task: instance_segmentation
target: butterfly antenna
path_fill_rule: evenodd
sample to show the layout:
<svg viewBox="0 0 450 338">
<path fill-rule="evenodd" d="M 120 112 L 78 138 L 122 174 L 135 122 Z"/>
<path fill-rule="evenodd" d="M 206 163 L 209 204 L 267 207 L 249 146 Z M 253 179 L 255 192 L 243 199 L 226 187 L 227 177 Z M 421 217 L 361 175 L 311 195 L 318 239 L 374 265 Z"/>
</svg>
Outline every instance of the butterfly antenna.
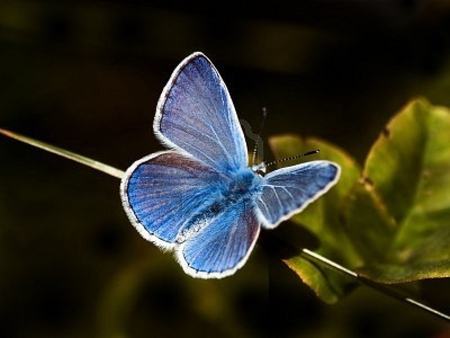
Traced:
<svg viewBox="0 0 450 338">
<path fill-rule="evenodd" d="M 266 167 L 268 167 L 279 163 L 293 160 L 304 157 L 319 153 L 321 151 L 318 149 L 310 151 L 309 151 L 305 153 L 298 155 L 273 161 L 266 163 Z"/>
<path fill-rule="evenodd" d="M 256 135 L 253 152 L 252 160 L 252 164 L 258 163 L 256 161 L 258 153 L 259 147 L 259 143 L 263 141 L 262 140 L 261 135 L 264 128 L 265 123 L 267 115 L 267 111 L 266 107 L 263 107 L 262 110 L 262 115 L 260 127 L 259 131 Z"/>
</svg>

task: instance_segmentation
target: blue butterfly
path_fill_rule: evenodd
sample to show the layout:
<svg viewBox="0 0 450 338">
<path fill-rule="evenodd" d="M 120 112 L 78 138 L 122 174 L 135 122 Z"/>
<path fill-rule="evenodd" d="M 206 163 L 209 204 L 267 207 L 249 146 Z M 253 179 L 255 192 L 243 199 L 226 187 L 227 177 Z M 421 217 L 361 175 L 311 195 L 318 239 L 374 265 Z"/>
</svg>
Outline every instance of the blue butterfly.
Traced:
<svg viewBox="0 0 450 338">
<path fill-rule="evenodd" d="M 245 264 L 256 242 L 261 228 L 273 229 L 284 220 L 301 211 L 309 204 L 330 189 L 339 180 L 340 168 L 337 164 L 326 161 L 313 161 L 276 170 L 265 175 L 265 164 L 249 167 L 246 142 L 229 93 L 216 68 L 204 54 L 196 52 L 184 59 L 174 71 L 163 91 L 157 105 L 153 126 L 156 137 L 170 149 L 151 154 L 135 162 L 126 172 L 121 183 L 121 197 L 124 208 L 132 224 L 142 236 L 162 249 L 174 251 L 179 263 L 187 274 L 199 278 L 221 278 L 233 274 Z"/>
</svg>

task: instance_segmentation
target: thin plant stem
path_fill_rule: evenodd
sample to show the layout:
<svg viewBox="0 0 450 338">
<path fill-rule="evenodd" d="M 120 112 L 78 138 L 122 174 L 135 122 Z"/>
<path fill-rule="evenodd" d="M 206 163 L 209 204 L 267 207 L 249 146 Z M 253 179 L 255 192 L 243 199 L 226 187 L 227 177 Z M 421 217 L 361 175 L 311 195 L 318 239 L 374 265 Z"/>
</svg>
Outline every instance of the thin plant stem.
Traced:
<svg viewBox="0 0 450 338">
<path fill-rule="evenodd" d="M 307 249 L 302 249 L 301 256 L 311 262 L 318 263 L 332 270 L 356 279 L 362 284 L 374 289 L 393 298 L 419 308 L 440 318 L 450 322 L 450 316 L 439 311 L 410 297 L 406 296 L 403 292 L 388 286 L 383 285 L 370 281 L 357 273 L 342 266 L 337 263 L 326 258 L 314 252 Z M 117 178 L 121 179 L 125 175 L 123 171 L 105 164 L 75 153 L 23 135 L 4 129 L 0 128 L 0 133 L 14 139 L 55 154 L 66 158 L 100 171 Z"/>
<path fill-rule="evenodd" d="M 371 281 L 355 272 L 344 267 L 314 252 L 304 248 L 301 252 L 301 256 L 311 262 L 318 263 L 329 268 L 329 269 L 354 278 L 360 282 L 360 283 L 398 300 L 419 308 L 440 318 L 450 322 L 450 316 L 435 309 L 423 303 L 405 295 L 405 293 L 397 289 Z"/>
<path fill-rule="evenodd" d="M 5 129 L 0 128 L 0 133 L 6 136 L 33 146 L 55 154 L 66 158 L 87 166 L 92 168 L 103 172 L 114 177 L 121 179 L 124 174 L 123 171 L 110 166 L 100 162 L 64 149 L 46 143 Z"/>
</svg>

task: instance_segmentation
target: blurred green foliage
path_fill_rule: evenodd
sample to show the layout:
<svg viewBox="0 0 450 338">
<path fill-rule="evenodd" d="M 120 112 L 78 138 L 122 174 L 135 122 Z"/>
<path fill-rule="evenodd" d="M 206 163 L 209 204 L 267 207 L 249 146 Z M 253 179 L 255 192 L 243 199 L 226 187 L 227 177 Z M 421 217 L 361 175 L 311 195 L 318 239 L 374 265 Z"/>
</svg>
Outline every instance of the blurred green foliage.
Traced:
<svg viewBox="0 0 450 338">
<path fill-rule="evenodd" d="M 450 229 L 449 225 L 450 205 L 450 109 L 430 105 L 426 100 L 414 100 L 389 122 L 373 146 L 367 158 L 361 180 L 356 186 L 344 211 L 346 227 L 365 262 L 364 273 L 369 278 L 386 283 L 393 283 L 413 281 L 418 279 L 450 277 Z"/>
<path fill-rule="evenodd" d="M 301 213 L 291 218 L 294 222 L 309 229 L 319 241 L 317 252 L 363 274 L 367 278 L 375 282 L 388 283 L 403 283 L 423 279 L 450 277 L 450 230 L 448 225 L 450 209 L 450 109 L 433 106 L 422 98 L 411 102 L 389 122 L 369 152 L 362 172 L 349 155 L 335 147 L 313 139 L 304 140 L 295 136 L 271 137 L 270 143 L 276 157 L 280 159 L 303 153 L 309 149 L 323 149 L 322 157 L 340 164 L 342 168 L 341 178 L 336 187 Z M 287 265 L 326 302 L 333 303 L 344 296 L 352 282 L 304 259 L 299 251 L 285 260 Z M 295 247 L 296 243 L 289 243 L 292 236 L 286 231 L 279 239 Z M 303 242 L 299 248 L 305 246 Z"/>
</svg>

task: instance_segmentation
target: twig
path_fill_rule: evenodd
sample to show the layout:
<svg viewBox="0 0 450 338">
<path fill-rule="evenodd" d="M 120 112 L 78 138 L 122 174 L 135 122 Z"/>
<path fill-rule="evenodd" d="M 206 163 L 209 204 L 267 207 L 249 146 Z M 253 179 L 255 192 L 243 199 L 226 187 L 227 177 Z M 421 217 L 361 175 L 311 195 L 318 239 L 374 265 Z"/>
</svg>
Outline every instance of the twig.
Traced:
<svg viewBox="0 0 450 338">
<path fill-rule="evenodd" d="M 310 261 L 317 262 L 324 265 L 330 269 L 357 279 L 361 283 L 389 296 L 401 301 L 417 307 L 440 318 L 450 322 L 450 316 L 428 306 L 414 299 L 404 295 L 401 291 L 371 281 L 361 276 L 357 273 L 342 266 L 314 252 L 307 249 L 302 249 L 301 256 Z M 117 178 L 121 179 L 124 174 L 123 171 L 102 163 L 83 156 L 46 143 L 0 128 L 0 133 L 9 137 L 36 147 L 85 165 Z"/>
<path fill-rule="evenodd" d="M 121 179 L 125 172 L 105 164 L 75 153 L 49 144 L 23 135 L 18 134 L 14 132 L 0 128 L 0 133 L 4 135 L 17 140 L 47 151 L 66 158 L 85 165 L 92 168 L 103 172 L 114 177 Z"/>
<path fill-rule="evenodd" d="M 360 283 L 372 288 L 382 293 L 401 301 L 419 308 L 440 318 L 450 322 L 450 316 L 439 311 L 412 298 L 407 296 L 401 291 L 385 285 L 379 284 L 369 280 L 355 272 L 344 267 L 314 252 L 307 249 L 302 249 L 301 256 L 309 261 L 318 262 L 332 270 L 352 277 L 358 280 Z"/>
</svg>

